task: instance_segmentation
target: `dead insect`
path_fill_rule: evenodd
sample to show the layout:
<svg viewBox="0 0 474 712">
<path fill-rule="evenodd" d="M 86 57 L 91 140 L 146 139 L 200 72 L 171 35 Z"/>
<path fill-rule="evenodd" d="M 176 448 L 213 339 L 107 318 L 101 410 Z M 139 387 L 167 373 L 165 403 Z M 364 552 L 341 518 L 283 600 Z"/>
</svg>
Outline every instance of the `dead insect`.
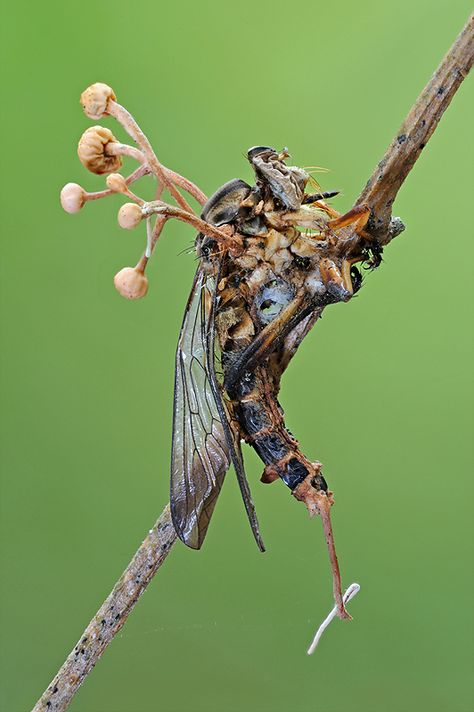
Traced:
<svg viewBox="0 0 474 712">
<path fill-rule="evenodd" d="M 268 147 L 255 147 L 247 153 L 256 174 L 254 187 L 237 178 L 221 187 L 205 204 L 201 218 L 216 227 L 228 226 L 230 235 L 241 238 L 241 249 L 228 250 L 200 232 L 195 239 L 200 262 L 186 310 L 177 348 L 171 479 L 171 509 L 174 526 L 183 542 L 193 548 L 201 547 L 228 467 L 233 463 L 255 540 L 262 551 L 264 547 L 243 464 L 240 443 L 243 439 L 253 447 L 265 465 L 262 482 L 283 481 L 297 498 L 305 502 L 311 513 L 318 511 L 324 519 L 333 569 L 336 596 L 341 617 L 347 617 L 341 598 L 339 575 L 329 519 L 332 498 L 318 462 L 309 461 L 285 425 L 283 412 L 277 400 L 281 376 L 300 343 L 328 304 L 347 300 L 361 287 L 361 275 L 354 263 L 365 259 L 365 253 L 353 256 L 344 244 L 344 229 L 355 222 L 361 231 L 369 213 L 364 207 L 341 217 L 323 200 L 337 193 L 305 194 L 309 177 L 302 168 L 286 166 L 287 151 L 278 152 Z M 217 371 L 224 375 L 219 381 Z"/>
<path fill-rule="evenodd" d="M 115 117 L 135 141 L 136 147 L 117 142 L 110 130 L 95 126 L 86 131 L 78 146 L 79 159 L 90 171 L 101 174 L 119 169 L 123 154 L 139 161 L 139 167 L 127 178 L 114 172 L 106 179 L 108 190 L 91 194 L 75 183 L 66 184 L 60 195 L 64 210 L 77 213 L 87 202 L 117 192 L 132 200 L 119 208 L 119 226 L 130 230 L 145 221 L 147 232 L 146 250 L 136 266 L 121 269 L 113 280 L 118 291 L 129 300 L 145 296 L 149 284 L 144 272 L 165 223 L 173 217 L 186 222 L 197 230 L 195 245 L 199 263 L 180 332 L 176 360 L 171 477 L 171 515 L 177 534 L 187 546 L 201 548 L 228 468 L 233 464 L 255 540 L 261 551 L 265 550 L 245 473 L 241 449 L 242 439 L 254 448 L 264 464 L 262 482 L 283 481 L 297 500 L 304 502 L 310 514 L 321 515 L 333 573 L 333 588 L 339 617 L 346 618 L 330 518 L 333 496 L 323 475 L 321 464 L 306 457 L 286 425 L 278 397 L 281 377 L 299 345 L 329 304 L 348 301 L 360 287 L 362 279 L 357 262 L 373 268 L 380 264 L 382 249 L 365 229 L 371 211 L 364 205 L 358 205 L 342 216 L 326 201 L 338 192 L 314 192 L 315 182 L 306 170 L 286 163 L 290 153 L 262 145 L 251 148 L 246 155 L 255 175 L 252 184 L 236 179 L 224 184 L 209 200 L 193 182 L 162 165 L 131 115 L 116 100 L 114 90 L 100 82 L 89 87 L 80 97 L 86 114 L 95 121 L 105 114 Z M 131 192 L 130 184 L 149 173 L 157 180 L 156 199 L 148 202 Z M 184 191 L 202 206 L 201 217 L 195 213 L 180 190 Z M 177 205 L 162 202 L 162 191 L 168 190 Z"/>
</svg>

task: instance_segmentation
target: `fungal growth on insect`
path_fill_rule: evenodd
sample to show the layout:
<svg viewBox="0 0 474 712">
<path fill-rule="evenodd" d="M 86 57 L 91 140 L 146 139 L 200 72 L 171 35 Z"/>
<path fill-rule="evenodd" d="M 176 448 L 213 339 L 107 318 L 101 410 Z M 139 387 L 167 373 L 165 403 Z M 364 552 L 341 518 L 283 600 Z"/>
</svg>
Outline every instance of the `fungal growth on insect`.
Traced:
<svg viewBox="0 0 474 712">
<path fill-rule="evenodd" d="M 322 192 L 307 170 L 289 164 L 289 152 L 265 146 L 252 147 L 247 154 L 252 180 L 235 179 L 222 186 L 208 199 L 194 183 L 161 164 L 149 142 L 129 112 L 118 103 L 111 87 L 98 82 L 85 90 L 80 98 L 86 115 L 96 121 L 109 114 L 119 122 L 137 145 L 122 144 L 109 129 L 97 125 L 86 129 L 78 144 L 78 157 L 90 172 L 106 176 L 106 189 L 91 193 L 74 183 L 68 183 L 61 192 L 61 204 L 68 213 L 78 212 L 86 203 L 119 192 L 126 200 L 117 214 L 120 227 L 133 230 L 145 222 L 146 248 L 135 266 L 122 268 L 114 277 L 115 288 L 126 299 L 139 299 L 148 293 L 148 281 L 144 271 L 167 221 L 174 217 L 189 224 L 197 233 L 195 244 L 199 264 L 186 309 L 177 349 L 171 475 L 171 508 L 173 523 L 180 540 L 192 548 L 201 548 L 227 469 L 233 464 L 255 540 L 263 552 L 264 546 L 245 473 L 240 444 L 242 440 L 253 446 L 264 465 L 261 481 L 267 484 L 281 479 L 297 500 L 304 502 L 310 515 L 320 514 L 332 567 L 334 595 L 338 617 L 347 619 L 329 512 L 334 500 L 322 471 L 322 465 L 303 454 L 295 437 L 287 429 L 278 396 L 281 377 L 301 342 L 329 304 L 349 301 L 362 285 L 360 265 L 374 270 L 381 262 L 382 247 L 365 229 L 371 210 L 361 203 L 342 216 L 328 202 L 338 191 Z M 148 174 L 156 181 L 156 198 L 148 203 L 131 190 L 135 182 Z M 126 177 L 120 173 L 123 155 L 138 161 L 138 168 Z M 162 193 L 167 192 L 174 203 L 164 202 Z M 200 207 L 197 213 L 188 201 L 195 201 Z"/>
</svg>

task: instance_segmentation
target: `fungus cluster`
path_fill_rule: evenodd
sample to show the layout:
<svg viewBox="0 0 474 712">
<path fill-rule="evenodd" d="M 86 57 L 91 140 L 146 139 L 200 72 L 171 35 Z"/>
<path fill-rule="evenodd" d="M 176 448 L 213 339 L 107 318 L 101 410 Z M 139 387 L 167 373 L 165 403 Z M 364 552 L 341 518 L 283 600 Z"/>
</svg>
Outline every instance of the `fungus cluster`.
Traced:
<svg viewBox="0 0 474 712">
<path fill-rule="evenodd" d="M 108 128 L 98 125 L 92 126 L 85 130 L 79 141 L 77 151 L 80 162 L 91 173 L 106 176 L 104 190 L 90 193 L 77 183 L 70 182 L 63 187 L 60 194 L 61 207 L 68 213 L 78 213 L 87 202 L 118 193 L 128 199 L 118 210 L 118 224 L 124 229 L 130 230 L 138 227 L 142 222 L 146 222 L 146 250 L 135 266 L 122 268 L 114 277 L 114 284 L 118 292 L 127 299 L 139 299 L 147 294 L 148 284 L 145 270 L 159 236 L 167 220 L 172 216 L 199 227 L 202 222 L 179 190 L 184 190 L 202 206 L 206 201 L 206 197 L 194 183 L 162 165 L 156 156 L 148 140 L 128 111 L 117 102 L 115 94 L 111 87 L 103 83 L 94 83 L 83 92 L 80 99 L 85 115 L 96 122 L 105 116 L 112 116 L 119 122 L 136 145 L 121 143 Z M 147 175 L 154 177 L 156 184 L 156 200 L 147 202 L 131 191 L 130 186 L 140 178 Z M 124 155 L 138 161 L 138 168 L 126 177 L 120 173 Z M 166 189 L 178 206 L 169 205 L 160 199 Z M 220 230 L 214 229 L 217 238 Z"/>
</svg>

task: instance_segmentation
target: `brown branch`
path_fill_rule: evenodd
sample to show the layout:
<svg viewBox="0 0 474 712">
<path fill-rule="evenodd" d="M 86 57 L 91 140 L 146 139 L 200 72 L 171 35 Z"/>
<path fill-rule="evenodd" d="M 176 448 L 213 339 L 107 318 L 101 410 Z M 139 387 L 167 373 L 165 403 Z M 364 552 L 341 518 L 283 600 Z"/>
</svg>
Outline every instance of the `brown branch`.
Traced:
<svg viewBox="0 0 474 712">
<path fill-rule="evenodd" d="M 437 125 L 441 117 L 472 65 L 474 56 L 473 16 L 472 16 L 413 107 L 389 148 L 366 185 L 357 202 L 367 204 L 372 212 L 369 229 L 381 244 L 386 244 L 404 228 L 400 221 L 390 220 L 392 205 L 399 189 Z M 45 692 L 35 706 L 33 712 L 65 712 L 78 688 L 116 634 L 124 624 L 130 612 L 166 557 L 176 538 L 170 515 L 169 505 L 167 506 L 127 567 L 111 593 L 87 627 L 77 644 Z M 163 183 L 180 203 L 183 201 L 149 147 L 153 167 Z M 175 210 L 174 216 L 183 219 L 183 211 Z"/>
<path fill-rule="evenodd" d="M 128 616 L 149 583 L 166 558 L 177 537 L 172 523 L 169 505 L 167 505 L 159 518 L 144 540 L 111 592 L 83 633 L 61 668 L 33 709 L 33 712 L 62 712 L 67 709 L 75 693 L 114 637 L 123 626 Z"/>
<path fill-rule="evenodd" d="M 392 207 L 400 188 L 434 131 L 457 90 L 469 72 L 474 62 L 474 15 L 471 16 L 428 83 L 420 94 L 382 159 L 377 166 L 355 204 L 367 204 L 372 212 L 368 227 L 369 231 L 381 245 L 386 244 L 405 228 L 401 222 L 390 224 Z"/>
</svg>

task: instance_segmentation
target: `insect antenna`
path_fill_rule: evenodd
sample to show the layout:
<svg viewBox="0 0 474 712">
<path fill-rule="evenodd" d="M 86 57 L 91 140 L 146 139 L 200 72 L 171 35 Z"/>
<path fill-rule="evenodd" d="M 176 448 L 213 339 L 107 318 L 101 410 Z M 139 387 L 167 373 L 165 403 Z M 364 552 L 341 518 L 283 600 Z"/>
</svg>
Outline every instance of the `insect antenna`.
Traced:
<svg viewBox="0 0 474 712">
<path fill-rule="evenodd" d="M 330 171 L 330 169 L 324 167 L 318 166 L 306 166 L 302 168 L 308 173 L 313 173 L 317 172 L 326 173 Z"/>
<path fill-rule="evenodd" d="M 321 186 L 317 180 L 310 174 L 309 177 L 308 183 L 313 190 L 319 191 L 321 190 Z"/>
<path fill-rule="evenodd" d="M 177 253 L 178 256 L 180 256 L 184 254 L 190 254 L 195 251 L 195 248 L 194 241 L 191 241 L 188 247 L 186 247 Z"/>
</svg>

